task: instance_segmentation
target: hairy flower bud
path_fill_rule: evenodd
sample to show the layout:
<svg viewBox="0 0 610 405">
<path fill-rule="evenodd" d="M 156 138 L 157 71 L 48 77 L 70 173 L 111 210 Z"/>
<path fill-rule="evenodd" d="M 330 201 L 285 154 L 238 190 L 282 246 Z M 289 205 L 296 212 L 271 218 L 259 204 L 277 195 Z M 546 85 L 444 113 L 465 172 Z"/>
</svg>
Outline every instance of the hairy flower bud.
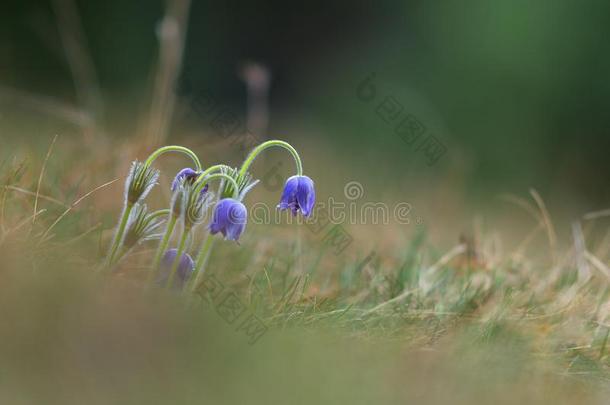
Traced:
<svg viewBox="0 0 610 405">
<path fill-rule="evenodd" d="M 125 234 L 124 243 L 125 248 L 128 249 L 145 240 L 153 239 L 154 237 L 153 232 L 161 225 L 162 221 L 156 213 L 148 213 L 146 205 L 137 204 L 131 212 L 128 222 L 128 226 Z"/>
<path fill-rule="evenodd" d="M 157 182 L 159 176 L 159 172 L 158 170 L 146 165 L 142 162 L 134 161 L 131 166 L 129 173 L 126 180 L 125 189 L 125 197 L 128 203 L 132 205 L 137 203 L 145 198 Z"/>
</svg>

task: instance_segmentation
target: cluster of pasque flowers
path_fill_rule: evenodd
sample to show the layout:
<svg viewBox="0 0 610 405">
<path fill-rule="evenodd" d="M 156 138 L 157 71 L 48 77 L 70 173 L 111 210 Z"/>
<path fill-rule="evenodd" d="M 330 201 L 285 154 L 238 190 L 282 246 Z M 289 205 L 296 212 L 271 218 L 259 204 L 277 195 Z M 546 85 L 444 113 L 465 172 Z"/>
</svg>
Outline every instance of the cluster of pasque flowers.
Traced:
<svg viewBox="0 0 610 405">
<path fill-rule="evenodd" d="M 195 290 L 198 286 L 213 244 L 215 234 L 222 234 L 226 240 L 238 241 L 245 230 L 247 222 L 247 209 L 243 202 L 246 195 L 258 182 L 249 174 L 249 168 L 259 154 L 270 147 L 282 147 L 290 152 L 296 163 L 296 174 L 287 180 L 277 208 L 283 210 L 290 209 L 294 216 L 299 212 L 306 217 L 311 215 L 315 202 L 315 192 L 313 180 L 303 174 L 302 163 L 296 150 L 285 141 L 271 140 L 258 145 L 247 157 L 239 169 L 222 164 L 213 165 L 204 170 L 197 156 L 190 149 L 180 146 L 166 146 L 155 151 L 144 162 L 134 161 L 125 183 L 124 207 L 107 257 L 106 268 L 112 268 L 138 244 L 145 240 L 161 238 L 151 266 L 148 282 L 174 288 Z M 171 185 L 172 196 L 169 208 L 150 212 L 143 202 L 157 182 L 160 172 L 151 165 L 159 156 L 169 152 L 183 153 L 192 159 L 195 168 L 183 168 L 176 175 Z M 190 245 L 196 238 L 195 229 L 206 229 L 206 234 L 202 239 L 201 245 L 192 249 Z M 203 223 L 207 210 L 214 207 L 211 221 L 207 227 L 197 227 Z M 181 228 L 176 248 L 170 248 L 177 225 Z M 211 181 L 219 181 L 217 194 L 209 190 Z M 197 253 L 194 261 L 189 251 Z M 163 233 L 157 233 L 163 227 Z"/>
</svg>

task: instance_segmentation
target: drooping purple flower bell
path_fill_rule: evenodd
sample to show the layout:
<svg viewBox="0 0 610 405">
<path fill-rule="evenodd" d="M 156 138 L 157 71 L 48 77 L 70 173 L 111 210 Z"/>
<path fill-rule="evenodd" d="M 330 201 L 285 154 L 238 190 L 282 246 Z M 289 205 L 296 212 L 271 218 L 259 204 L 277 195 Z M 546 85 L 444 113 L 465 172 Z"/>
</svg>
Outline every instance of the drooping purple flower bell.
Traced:
<svg viewBox="0 0 610 405">
<path fill-rule="evenodd" d="M 182 289 L 187 281 L 189 280 L 194 270 L 194 263 L 190 255 L 186 253 L 183 253 L 180 259 L 174 276 L 172 288 Z M 164 286 L 167 282 L 171 272 L 177 253 L 177 249 L 173 248 L 166 251 L 160 263 L 160 269 L 158 281 L 159 285 Z"/>
<path fill-rule="evenodd" d="M 189 168 L 184 168 L 179 171 L 172 182 L 171 187 L 171 192 L 175 191 L 178 186 L 183 179 L 188 179 L 186 180 L 194 181 L 198 175 L 198 173 L 196 170 Z"/>
<path fill-rule="evenodd" d="M 224 198 L 217 203 L 214 211 L 212 220 L 209 227 L 211 234 L 222 233 L 225 239 L 237 241 L 245 229 L 247 221 L 247 209 L 241 202 L 232 198 Z"/>
<path fill-rule="evenodd" d="M 315 191 L 313 182 L 309 177 L 296 175 L 287 179 L 280 201 L 277 207 L 281 210 L 290 209 L 295 217 L 297 213 L 300 210 L 303 216 L 308 217 L 312 213 L 315 202 Z"/>
<path fill-rule="evenodd" d="M 171 187 L 171 191 L 174 192 L 177 188 L 183 179 L 190 182 L 194 182 L 200 173 L 193 169 L 189 168 L 184 168 L 179 171 L 172 182 Z M 201 196 L 208 191 L 208 183 L 201 189 Z"/>
</svg>

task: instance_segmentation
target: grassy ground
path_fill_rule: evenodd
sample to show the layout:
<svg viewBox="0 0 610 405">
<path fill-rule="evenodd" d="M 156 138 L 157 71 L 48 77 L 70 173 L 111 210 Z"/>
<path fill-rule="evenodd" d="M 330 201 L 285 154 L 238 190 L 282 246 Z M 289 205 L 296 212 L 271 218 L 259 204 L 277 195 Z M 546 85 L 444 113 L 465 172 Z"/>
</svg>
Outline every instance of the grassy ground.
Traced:
<svg viewBox="0 0 610 405">
<path fill-rule="evenodd" d="M 502 231 L 474 232 L 446 246 L 435 245 L 426 225 L 411 228 L 407 236 L 388 226 L 383 232 L 371 227 L 349 227 L 356 242 L 339 255 L 320 237 L 294 225 L 250 226 L 240 246 L 224 242 L 215 244 L 205 285 L 195 297 L 141 288 L 154 245 L 143 245 L 110 277 L 102 277 L 93 271 L 103 257 L 120 208 L 123 178 L 130 160 L 147 154 L 139 144 L 83 141 L 69 142 L 61 139 L 46 151 L 16 145 L 1 166 L 0 312 L 1 403 L 288 403 L 475 403 L 603 403 L 610 375 L 607 341 L 610 329 L 608 217 L 591 215 L 574 224 L 568 241 L 557 237 L 553 221 L 538 193 L 514 202 L 531 214 L 533 224 L 510 249 L 502 249 Z M 163 178 L 153 202 L 167 201 L 167 178 Z M 254 333 L 246 319 L 255 320 L 265 333 Z M 360 242 L 376 238 L 374 249 Z"/>
</svg>

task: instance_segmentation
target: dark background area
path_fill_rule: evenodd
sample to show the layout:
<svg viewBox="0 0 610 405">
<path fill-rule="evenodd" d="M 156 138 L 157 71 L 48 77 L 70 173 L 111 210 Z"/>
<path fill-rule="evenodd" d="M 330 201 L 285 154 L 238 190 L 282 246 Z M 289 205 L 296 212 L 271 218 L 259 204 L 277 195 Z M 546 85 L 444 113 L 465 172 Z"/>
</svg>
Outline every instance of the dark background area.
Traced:
<svg viewBox="0 0 610 405">
<path fill-rule="evenodd" d="M 601 208 L 608 200 L 610 102 L 610 53 L 607 45 L 610 34 L 610 3 L 603 1 L 553 0 L 535 1 L 518 0 L 424 1 L 383 1 L 372 2 L 192 1 L 184 63 L 193 87 L 210 90 L 221 102 L 244 114 L 246 90 L 237 73 L 242 62 L 253 59 L 267 65 L 272 73 L 270 135 L 287 134 L 301 143 L 319 141 L 334 154 L 352 158 L 356 173 L 373 169 L 393 176 L 446 175 L 455 171 L 462 171 L 466 188 L 472 193 L 523 190 L 533 186 L 543 191 L 562 188 L 592 202 L 590 208 Z M 163 1 L 77 1 L 81 20 L 101 88 L 104 104 L 104 124 L 112 136 L 129 136 L 139 114 L 147 109 L 158 46 L 155 29 L 164 12 Z M 72 102 L 76 100 L 72 79 L 62 48 L 52 5 L 47 1 L 3 1 L 0 16 L 0 84 Z M 447 147 L 447 153 L 435 166 L 428 166 L 423 157 L 403 142 L 375 112 L 375 105 L 365 104 L 356 97 L 357 84 L 374 71 L 379 97 L 392 96 Z M 55 130 L 78 131 L 42 117 L 16 124 L 17 114 L 4 104 L 0 122 L 2 140 L 15 136 L 47 137 Z M 49 131 L 32 129 L 43 121 Z M 172 137 L 182 125 L 174 122 Z"/>
</svg>

